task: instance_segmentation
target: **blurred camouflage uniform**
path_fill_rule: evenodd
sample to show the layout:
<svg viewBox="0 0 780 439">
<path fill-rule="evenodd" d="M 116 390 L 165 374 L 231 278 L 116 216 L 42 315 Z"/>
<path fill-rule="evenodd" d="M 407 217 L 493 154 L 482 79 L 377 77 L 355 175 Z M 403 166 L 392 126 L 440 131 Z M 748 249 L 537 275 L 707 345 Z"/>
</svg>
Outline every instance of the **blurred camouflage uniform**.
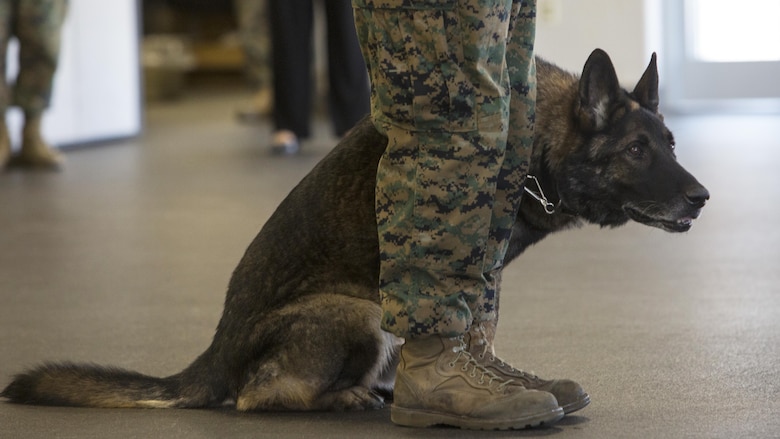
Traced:
<svg viewBox="0 0 780 439">
<path fill-rule="evenodd" d="M 535 1 L 505 0 L 353 0 L 357 28 L 372 83 L 372 117 L 378 129 L 387 135 L 390 141 L 378 168 L 376 206 L 380 245 L 380 290 L 383 309 L 383 329 L 404 337 L 433 334 L 452 336 L 464 334 L 473 323 L 497 319 L 497 274 L 501 267 L 521 197 L 532 146 L 536 87 L 533 42 L 535 34 Z"/>
<path fill-rule="evenodd" d="M 19 41 L 19 72 L 12 93 L 6 81 L 0 81 L 0 110 L 5 110 L 11 105 L 19 106 L 28 115 L 40 115 L 49 105 L 51 98 L 54 74 L 57 68 L 60 46 L 60 31 L 65 17 L 68 4 L 67 0 L 0 0 L 0 59 L 4 79 L 6 71 L 6 54 L 9 38 L 16 37 Z"/>
<path fill-rule="evenodd" d="M 271 88 L 272 82 L 270 26 L 268 0 L 234 0 L 235 11 L 238 20 L 239 34 L 246 59 L 246 74 L 251 86 L 256 90 L 263 88 Z"/>
</svg>

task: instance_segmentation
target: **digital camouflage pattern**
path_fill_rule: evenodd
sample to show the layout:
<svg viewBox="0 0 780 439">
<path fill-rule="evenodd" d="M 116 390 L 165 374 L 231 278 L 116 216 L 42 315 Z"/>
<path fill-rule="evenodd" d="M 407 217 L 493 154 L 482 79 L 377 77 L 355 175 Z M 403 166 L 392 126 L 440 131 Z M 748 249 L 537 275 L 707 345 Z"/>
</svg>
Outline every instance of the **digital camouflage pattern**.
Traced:
<svg viewBox="0 0 780 439">
<path fill-rule="evenodd" d="M 435 333 L 448 336 L 464 334 L 473 322 L 498 319 L 497 279 L 519 205 L 532 148 L 536 86 L 533 47 L 535 31 L 535 1 L 489 0 L 353 0 L 357 30 L 372 82 L 372 117 L 377 128 L 390 139 L 379 166 L 375 201 L 380 249 L 380 292 L 383 311 L 382 328 L 404 338 Z"/>
<path fill-rule="evenodd" d="M 12 88 L 6 81 L 0 81 L 0 110 L 6 110 L 11 104 L 20 107 L 28 114 L 40 114 L 50 105 L 54 74 L 57 67 L 60 48 L 60 32 L 67 10 L 68 0 L 0 0 L 0 59 L 2 76 L 6 79 L 6 53 L 10 38 L 16 37 L 20 42 L 19 61 L 19 73 Z"/>
</svg>

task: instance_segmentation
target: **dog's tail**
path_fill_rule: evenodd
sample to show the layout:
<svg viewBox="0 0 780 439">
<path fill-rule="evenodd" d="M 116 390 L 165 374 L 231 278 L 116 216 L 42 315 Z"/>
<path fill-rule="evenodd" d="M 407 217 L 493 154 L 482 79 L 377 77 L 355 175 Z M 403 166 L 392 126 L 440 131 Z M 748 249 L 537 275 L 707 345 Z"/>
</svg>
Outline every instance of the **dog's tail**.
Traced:
<svg viewBox="0 0 780 439">
<path fill-rule="evenodd" d="M 149 376 L 127 370 L 90 364 L 58 363 L 47 363 L 15 376 L 12 382 L 4 389 L 0 395 L 13 403 L 39 405 L 114 408 L 191 408 L 211 406 L 221 404 L 226 394 L 226 387 L 210 373 L 203 371 L 201 367 L 207 365 L 203 355 L 189 367 L 180 373 L 169 377 L 161 378 Z M 209 380 L 201 383 L 189 377 L 198 377 Z"/>
</svg>

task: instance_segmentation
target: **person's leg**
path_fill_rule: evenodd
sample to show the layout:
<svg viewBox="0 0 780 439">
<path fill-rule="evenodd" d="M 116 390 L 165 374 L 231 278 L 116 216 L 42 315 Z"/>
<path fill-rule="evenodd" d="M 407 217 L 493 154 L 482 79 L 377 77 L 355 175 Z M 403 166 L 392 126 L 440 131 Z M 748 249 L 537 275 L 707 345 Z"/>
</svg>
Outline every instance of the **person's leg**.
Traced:
<svg viewBox="0 0 780 439">
<path fill-rule="evenodd" d="M 490 220 L 490 232 L 486 254 L 485 272 L 488 288 L 480 303 L 475 318 L 476 322 L 496 320 L 498 315 L 498 284 L 500 280 L 498 274 L 503 267 L 503 262 L 521 201 L 533 146 L 536 90 L 534 52 L 533 48 L 535 35 L 535 0 L 513 0 L 506 55 L 506 62 L 510 85 L 510 115 L 506 151 L 497 177 L 494 203 Z"/>
<path fill-rule="evenodd" d="M 43 112 L 48 108 L 51 98 L 54 74 L 57 68 L 60 45 L 60 33 L 67 9 L 67 0 L 20 0 L 17 18 L 16 35 L 20 42 L 19 65 L 19 73 L 14 88 L 13 103 L 23 110 L 25 117 L 25 123 L 22 135 L 22 149 L 18 157 L 19 164 L 26 165 L 57 168 L 62 164 L 63 157 L 50 147 L 42 137 L 41 126 Z"/>
<path fill-rule="evenodd" d="M 313 7 L 311 0 L 270 1 L 272 37 L 272 47 L 274 90 L 274 123 L 275 133 L 272 147 L 273 152 L 291 154 L 298 151 L 298 141 L 308 137 L 310 133 L 311 98 L 313 85 L 311 76 Z"/>
<path fill-rule="evenodd" d="M 488 234 L 494 176 L 498 169 L 505 131 L 492 132 L 485 126 L 481 132 L 413 132 L 389 124 L 386 129 L 390 144 L 380 162 L 377 178 L 376 207 L 380 245 L 380 293 L 385 314 L 383 322 L 385 329 L 407 338 L 437 334 L 450 337 L 464 334 L 471 325 L 476 306 L 481 300 L 487 286 L 482 273 Z"/>
<path fill-rule="evenodd" d="M 387 9 L 389 0 L 378 2 L 355 0 L 358 33 L 372 79 L 372 115 L 376 126 L 388 136 L 388 147 L 380 162 L 377 175 L 376 206 L 380 251 L 380 293 L 383 310 L 382 328 L 406 339 L 398 368 L 391 418 L 401 425 L 426 426 L 441 423 L 468 428 L 519 428 L 558 420 L 563 413 L 552 394 L 527 390 L 488 371 L 465 350 L 462 337 L 468 329 L 487 286 L 483 273 L 496 180 L 506 146 L 509 97 L 504 57 L 510 2 L 475 0 L 461 3 L 457 1 L 410 8 Z"/>
<path fill-rule="evenodd" d="M 487 285 L 483 273 L 497 175 L 505 153 L 509 107 L 508 78 L 505 71 L 504 54 L 509 16 L 507 3 L 475 0 L 465 6 L 453 1 L 438 9 L 371 9 L 362 35 L 372 77 L 372 116 L 379 129 L 388 135 L 389 143 L 379 165 L 376 199 L 381 259 L 380 287 L 384 306 L 398 310 L 386 313 L 388 328 L 403 337 L 432 334 L 456 335 L 465 333 Z"/>
<path fill-rule="evenodd" d="M 245 68 L 246 76 L 253 94 L 250 102 L 239 110 L 238 115 L 241 119 L 250 120 L 256 120 L 260 117 L 270 114 L 272 106 L 272 61 L 269 10 L 268 0 L 234 0 L 234 6 L 238 25 L 239 35 L 245 58 Z"/>
<path fill-rule="evenodd" d="M 413 170 L 397 163 L 380 165 L 380 179 L 385 188 L 381 196 L 377 193 L 377 209 L 384 240 L 381 255 L 383 266 L 381 290 L 384 329 L 396 331 L 403 327 L 407 338 L 401 353 L 401 361 L 397 370 L 391 419 L 397 424 L 418 427 L 443 424 L 475 429 L 523 428 L 556 421 L 563 415 L 556 398 L 551 393 L 528 390 L 518 383 L 495 374 L 470 354 L 460 335 L 467 330 L 472 319 L 474 303 L 479 301 L 482 284 L 477 276 L 481 273 L 480 259 L 484 250 L 479 243 L 485 226 L 479 225 L 479 210 L 489 210 L 490 204 L 481 205 L 488 195 L 477 186 L 490 186 L 490 176 L 473 174 L 462 177 L 443 177 L 464 175 L 470 164 L 491 162 L 490 156 L 473 153 L 473 142 L 486 147 L 499 141 L 502 135 L 448 133 L 447 148 L 435 148 L 442 140 L 440 136 L 417 132 L 414 140 L 405 144 L 415 144 L 419 163 Z M 413 172 L 422 190 L 396 192 L 406 171 Z M 406 210 L 398 210 L 398 195 L 415 200 Z M 391 126 L 388 130 L 389 136 L 396 139 L 404 137 Z M 385 216 L 384 208 L 395 203 L 393 216 Z M 392 151 L 382 159 L 393 160 Z M 411 230 L 403 231 L 406 222 Z M 457 269 L 462 275 L 453 274 Z"/>
<path fill-rule="evenodd" d="M 325 9 L 327 25 L 329 101 L 330 114 L 336 135 L 341 137 L 362 118 L 369 113 L 369 86 L 368 75 L 365 64 L 356 35 L 352 9 L 350 0 L 325 0 Z"/>
<path fill-rule="evenodd" d="M 526 388 L 548 391 L 554 395 L 567 414 L 587 406 L 591 399 L 578 383 L 567 379 L 544 380 L 535 375 L 516 369 L 495 355 L 493 341 L 498 321 L 499 310 L 500 276 L 504 258 L 522 197 L 533 145 L 536 91 L 534 52 L 535 26 L 535 0 L 527 1 L 514 0 L 506 56 L 511 87 L 510 118 L 506 152 L 498 179 L 490 225 L 490 234 L 485 267 L 485 275 L 488 285 L 485 295 L 479 304 L 468 338 L 470 352 L 484 365 L 500 376 L 523 384 Z"/>
<path fill-rule="evenodd" d="M 0 169 L 2 169 L 7 163 L 11 153 L 11 145 L 10 138 L 5 118 L 7 110 L 11 103 L 10 90 L 6 78 L 6 67 L 7 49 L 10 37 L 12 33 L 12 18 L 14 14 L 14 0 L 0 0 L 0 102 Z"/>
</svg>

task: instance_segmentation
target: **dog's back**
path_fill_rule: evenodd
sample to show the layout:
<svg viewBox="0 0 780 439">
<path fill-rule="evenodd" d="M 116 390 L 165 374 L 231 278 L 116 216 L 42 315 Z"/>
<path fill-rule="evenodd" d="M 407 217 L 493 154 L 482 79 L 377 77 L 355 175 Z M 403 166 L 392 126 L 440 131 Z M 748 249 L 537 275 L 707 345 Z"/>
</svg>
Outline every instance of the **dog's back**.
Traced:
<svg viewBox="0 0 780 439">
<path fill-rule="evenodd" d="M 230 280 L 224 310 L 211 346 L 185 370 L 168 378 L 157 378 L 119 369 L 90 365 L 46 364 L 16 376 L 1 395 L 17 403 L 105 407 L 201 407 L 218 405 L 229 399 L 235 400 L 239 409 L 352 409 L 381 407 L 382 400 L 373 390 L 392 390 L 392 366 L 399 340 L 380 330 L 377 286 L 379 262 L 374 203 L 376 168 L 388 140 L 375 130 L 369 119 L 363 119 L 285 198 L 247 249 Z M 594 50 L 580 78 L 538 59 L 537 131 L 531 167 L 540 188 L 552 198 L 555 212 L 548 212 L 529 196 L 524 198 L 505 263 L 548 234 L 584 220 L 603 225 L 616 226 L 631 219 L 671 231 L 686 231 L 710 194 L 674 160 L 671 135 L 657 112 L 657 75 L 654 58 L 633 93 L 620 89 L 610 60 L 604 52 Z"/>
</svg>

